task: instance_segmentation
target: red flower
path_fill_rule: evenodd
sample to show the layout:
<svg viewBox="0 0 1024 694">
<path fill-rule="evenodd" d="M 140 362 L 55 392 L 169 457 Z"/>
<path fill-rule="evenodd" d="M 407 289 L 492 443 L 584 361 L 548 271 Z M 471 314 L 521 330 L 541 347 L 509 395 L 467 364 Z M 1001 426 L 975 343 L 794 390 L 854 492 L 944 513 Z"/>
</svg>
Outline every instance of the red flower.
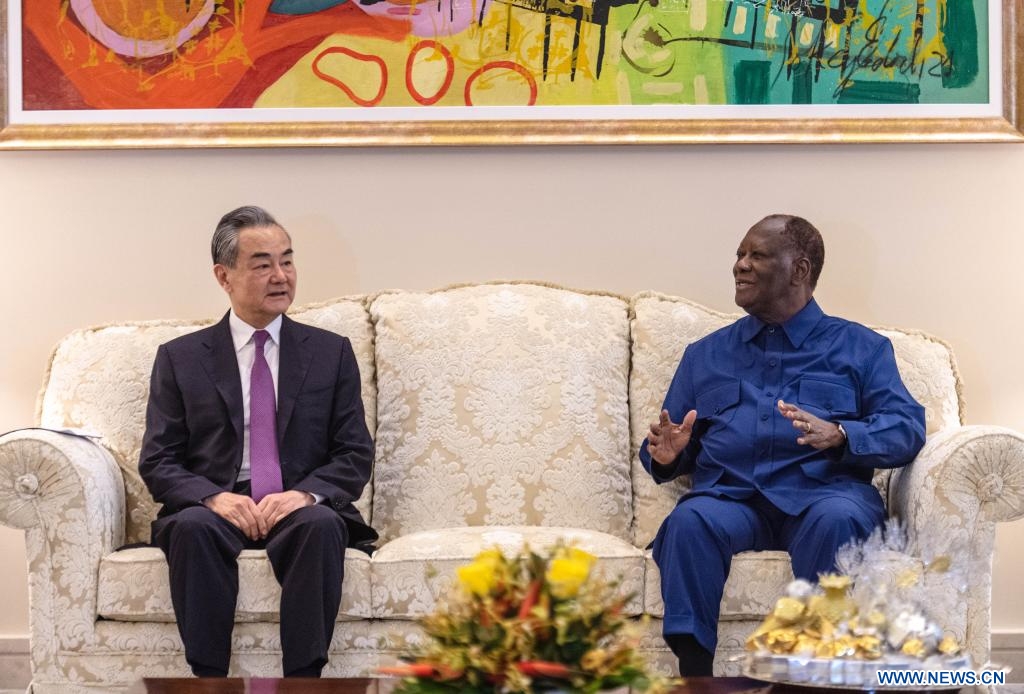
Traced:
<svg viewBox="0 0 1024 694">
<path fill-rule="evenodd" d="M 567 679 L 571 677 L 572 671 L 566 666 L 562 664 L 548 661 L 523 661 L 516 664 L 516 668 L 525 675 L 533 677 L 545 677 L 555 679 Z"/>
</svg>

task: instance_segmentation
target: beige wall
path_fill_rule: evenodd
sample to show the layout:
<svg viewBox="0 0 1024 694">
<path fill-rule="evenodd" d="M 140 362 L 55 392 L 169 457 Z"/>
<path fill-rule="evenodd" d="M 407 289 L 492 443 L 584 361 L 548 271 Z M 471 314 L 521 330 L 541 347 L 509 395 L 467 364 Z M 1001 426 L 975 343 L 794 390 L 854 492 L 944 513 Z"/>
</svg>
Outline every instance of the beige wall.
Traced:
<svg viewBox="0 0 1024 694">
<path fill-rule="evenodd" d="M 62 335 L 79 326 L 130 319 L 218 316 L 226 304 L 210 273 L 205 244 L 220 213 L 249 201 L 268 207 L 293 232 L 300 271 L 299 303 L 388 288 L 426 289 L 456 282 L 504 278 L 529 278 L 627 293 L 647 288 L 687 296 L 716 308 L 732 311 L 729 269 L 736 244 L 746 229 L 764 213 L 788 210 L 809 217 L 825 232 L 828 257 L 818 296 L 825 310 L 867 323 L 921 328 L 952 342 L 966 382 L 969 421 L 1024 428 L 1023 289 L 1024 146 L 947 146 L 393 149 L 264 151 L 68 152 L 0 153 L 0 225 L 6 335 L 0 342 L 0 431 L 29 424 L 49 350 Z M 27 592 L 21 534 L 0 530 L 0 636 L 27 634 Z M 1013 597 L 1024 560 L 1010 556 L 1024 538 L 1024 524 L 1014 524 L 999 531 L 993 627 L 1024 630 L 1024 604 Z"/>
</svg>

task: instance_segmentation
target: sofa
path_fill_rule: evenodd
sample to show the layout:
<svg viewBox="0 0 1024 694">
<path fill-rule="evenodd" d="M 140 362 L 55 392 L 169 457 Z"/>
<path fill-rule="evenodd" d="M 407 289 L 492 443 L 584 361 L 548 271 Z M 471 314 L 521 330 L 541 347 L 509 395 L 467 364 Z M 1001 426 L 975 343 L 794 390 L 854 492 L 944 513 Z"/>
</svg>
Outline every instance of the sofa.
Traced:
<svg viewBox="0 0 1024 694">
<path fill-rule="evenodd" d="M 621 578 L 620 591 L 631 596 L 626 608 L 640 623 L 642 652 L 660 672 L 672 673 L 675 661 L 661 639 L 659 575 L 647 545 L 687 484 L 686 478 L 658 487 L 643 470 L 637 452 L 686 344 L 736 319 L 681 298 L 646 292 L 627 297 L 526 282 L 457 286 L 430 292 L 391 291 L 293 308 L 291 317 L 350 337 L 360 366 L 366 417 L 377 446 L 373 479 L 356 505 L 381 536 L 373 556 L 352 550 L 346 554 L 343 596 L 326 676 L 370 675 L 424 638 L 415 619 L 435 609 L 453 587 L 454 570 L 486 546 L 543 548 L 565 539 L 594 554 L 604 575 Z M 156 346 L 211 321 L 147 321 L 76 330 L 56 345 L 37 406 L 37 427 L 0 436 L 0 523 L 26 531 L 30 579 L 32 693 L 117 691 L 140 678 L 189 675 L 174 620 L 163 554 L 145 545 L 156 507 L 136 471 L 150 374 Z M 902 519 L 911 537 L 943 537 L 967 549 L 972 581 L 949 596 L 943 627 L 966 645 L 976 662 L 986 662 L 989 653 L 991 574 L 995 524 L 1024 515 L 1024 436 L 1006 428 L 964 425 L 960 378 L 949 345 L 917 331 L 881 329 L 893 342 L 904 382 L 927 410 L 927 445 L 909 467 L 874 478 L 891 514 Z M 737 674 L 745 637 L 767 613 L 793 574 L 785 552 L 756 552 L 736 556 L 722 603 L 716 673 Z M 280 591 L 263 551 L 245 550 L 242 555 L 231 675 L 273 676 L 281 674 L 277 607 Z"/>
</svg>

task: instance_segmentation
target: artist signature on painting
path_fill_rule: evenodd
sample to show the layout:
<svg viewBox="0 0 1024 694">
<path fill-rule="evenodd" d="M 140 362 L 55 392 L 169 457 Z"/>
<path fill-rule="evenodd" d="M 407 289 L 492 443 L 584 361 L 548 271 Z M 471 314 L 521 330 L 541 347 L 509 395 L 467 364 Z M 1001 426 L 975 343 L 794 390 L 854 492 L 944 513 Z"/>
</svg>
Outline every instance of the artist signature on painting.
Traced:
<svg viewBox="0 0 1024 694">
<path fill-rule="evenodd" d="M 855 52 L 846 47 L 836 49 L 830 53 L 824 52 L 819 59 L 824 66 L 840 70 L 839 80 L 834 93 L 836 97 L 854 84 L 856 75 L 894 72 L 908 78 L 919 80 L 926 76 L 940 78 L 949 73 L 953 64 L 952 51 L 946 52 L 932 50 L 925 54 L 922 50 L 922 34 L 920 17 L 915 21 L 913 38 L 908 51 L 900 46 L 904 35 L 903 27 L 894 28 L 890 37 L 886 37 L 888 18 L 888 2 L 886 2 L 877 16 L 867 27 L 862 38 L 863 43 Z"/>
</svg>

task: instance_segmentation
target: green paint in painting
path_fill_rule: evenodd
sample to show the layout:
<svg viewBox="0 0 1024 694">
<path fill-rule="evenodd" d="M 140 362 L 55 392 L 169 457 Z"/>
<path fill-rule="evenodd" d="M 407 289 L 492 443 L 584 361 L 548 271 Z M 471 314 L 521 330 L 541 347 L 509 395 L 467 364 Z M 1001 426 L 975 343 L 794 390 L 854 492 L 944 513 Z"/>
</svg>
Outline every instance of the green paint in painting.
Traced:
<svg viewBox="0 0 1024 694">
<path fill-rule="evenodd" d="M 903 83 L 866 80 L 851 81 L 851 82 L 843 88 L 837 100 L 838 104 L 914 104 L 919 103 L 920 95 L 920 86 L 913 83 Z"/>
<path fill-rule="evenodd" d="M 812 67 L 810 62 L 805 60 L 793 66 L 791 75 L 793 94 L 792 103 L 797 104 L 808 104 L 812 103 L 813 92 L 812 75 Z"/>
<path fill-rule="evenodd" d="M 768 86 L 771 63 L 767 61 L 747 60 L 739 60 L 734 69 L 734 75 L 736 94 L 734 103 L 746 105 L 768 103 Z"/>
<path fill-rule="evenodd" d="M 942 72 L 942 85 L 947 89 L 967 87 L 977 78 L 979 68 L 978 53 L 978 37 L 977 24 L 972 0 L 946 0 L 939 4 L 940 10 L 944 8 L 942 15 L 941 28 L 947 53 L 949 59 Z"/>
</svg>

